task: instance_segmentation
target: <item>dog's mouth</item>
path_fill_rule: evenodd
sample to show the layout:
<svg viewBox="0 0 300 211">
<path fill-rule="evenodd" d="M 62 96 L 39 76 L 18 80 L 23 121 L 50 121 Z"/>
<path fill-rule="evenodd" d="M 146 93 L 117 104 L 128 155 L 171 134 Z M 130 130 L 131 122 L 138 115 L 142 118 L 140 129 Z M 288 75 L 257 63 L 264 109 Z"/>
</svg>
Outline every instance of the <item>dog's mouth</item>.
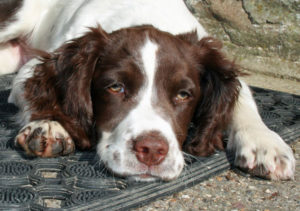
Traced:
<svg viewBox="0 0 300 211">
<path fill-rule="evenodd" d="M 161 180 L 163 179 L 161 178 L 148 173 L 142 173 L 144 174 L 140 174 L 132 175 L 128 176 L 128 180 L 134 181 L 137 182 L 151 182 Z"/>
<path fill-rule="evenodd" d="M 174 169 L 170 173 L 170 169 L 167 168 L 169 167 L 159 166 L 153 166 L 149 167 L 144 164 L 138 163 L 133 167 L 135 168 L 129 168 L 133 166 L 127 166 L 124 168 L 113 168 L 106 163 L 104 163 L 105 168 L 114 175 L 126 179 L 130 180 L 128 181 L 145 182 L 162 181 L 166 182 L 171 181 L 177 178 L 179 175 L 181 171 L 175 172 L 175 175 L 174 173 Z"/>
<path fill-rule="evenodd" d="M 167 177 L 153 173 L 150 171 L 149 171 L 145 173 L 138 173 L 130 175 L 126 175 L 125 177 L 130 180 L 132 181 L 143 182 L 163 181 L 166 182 L 171 181 L 177 178 L 178 177 Z"/>
<path fill-rule="evenodd" d="M 105 167 L 108 171 L 109 172 L 114 175 L 122 178 L 127 179 L 130 181 L 139 182 L 151 182 L 161 180 L 161 181 L 165 181 L 162 177 L 155 175 L 152 174 L 149 170 L 141 172 L 142 173 L 137 173 L 131 174 L 127 172 L 128 173 L 119 173 L 110 168 L 108 165 L 104 165 Z M 166 182 L 168 180 L 170 179 L 166 179 Z"/>
</svg>

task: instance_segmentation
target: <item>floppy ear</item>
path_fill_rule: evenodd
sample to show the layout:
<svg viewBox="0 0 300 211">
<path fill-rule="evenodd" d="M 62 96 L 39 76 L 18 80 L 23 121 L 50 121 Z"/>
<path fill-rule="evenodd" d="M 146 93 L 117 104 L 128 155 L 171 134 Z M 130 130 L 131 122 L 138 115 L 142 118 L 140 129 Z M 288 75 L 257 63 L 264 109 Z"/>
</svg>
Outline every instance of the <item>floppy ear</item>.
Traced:
<svg viewBox="0 0 300 211">
<path fill-rule="evenodd" d="M 41 120 L 45 119 L 57 121 L 67 130 L 72 137 L 78 147 L 82 149 L 90 147 L 92 143 L 90 141 L 94 139 L 93 120 L 93 110 L 90 90 L 92 80 L 96 64 L 100 57 L 101 52 L 109 36 L 100 28 L 91 28 L 91 31 L 81 37 L 66 43 L 51 55 L 42 59 L 42 63 L 36 66 L 33 77 L 27 80 L 25 84 L 25 97 L 28 101 L 32 112 L 31 121 L 36 120 Z"/>
<path fill-rule="evenodd" d="M 220 42 L 210 37 L 206 37 L 197 42 L 197 57 L 200 67 L 199 74 L 201 97 L 198 103 L 192 122 L 196 129 L 194 138 L 190 142 L 185 144 L 185 150 L 192 154 L 200 156 L 206 156 L 212 154 L 217 149 L 223 149 L 222 133 L 230 120 L 235 103 L 239 94 L 240 84 L 237 77 L 239 72 L 233 62 L 231 62 L 224 57 L 220 50 L 222 46 Z"/>
</svg>

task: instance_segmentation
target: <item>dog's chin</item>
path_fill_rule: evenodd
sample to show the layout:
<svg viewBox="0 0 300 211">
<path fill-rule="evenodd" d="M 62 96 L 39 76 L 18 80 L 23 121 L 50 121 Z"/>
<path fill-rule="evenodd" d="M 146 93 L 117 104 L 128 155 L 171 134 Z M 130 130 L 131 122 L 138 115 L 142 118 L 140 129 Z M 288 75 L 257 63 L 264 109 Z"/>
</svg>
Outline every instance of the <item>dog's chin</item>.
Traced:
<svg viewBox="0 0 300 211">
<path fill-rule="evenodd" d="M 131 182 L 146 182 L 163 181 L 170 181 L 160 178 L 159 176 L 155 176 L 151 174 L 147 173 L 137 173 L 133 174 L 125 173 L 124 172 L 120 173 L 117 171 L 111 170 L 113 169 L 106 165 L 106 169 L 113 174 L 113 175 L 118 176 L 121 178 L 123 178 Z"/>
<path fill-rule="evenodd" d="M 127 178 L 129 181 L 140 182 L 153 182 L 157 181 L 162 180 L 161 178 L 148 174 L 140 174 L 138 175 L 132 175 L 127 177 Z"/>
<path fill-rule="evenodd" d="M 132 182 L 153 182 L 157 181 L 168 182 L 176 179 L 178 176 L 168 177 L 161 175 L 152 174 L 151 171 L 144 171 L 132 173 L 127 172 L 123 172 L 121 173 L 117 171 L 115 171 L 108 167 L 106 167 L 110 172 L 116 176 L 118 176 Z"/>
<path fill-rule="evenodd" d="M 153 175 L 149 174 L 136 174 L 134 175 L 130 175 L 126 176 L 126 179 L 130 181 L 139 182 L 156 182 L 154 181 L 168 182 L 176 179 L 176 177 L 172 178 L 167 178 L 166 176 L 166 178 Z"/>
</svg>

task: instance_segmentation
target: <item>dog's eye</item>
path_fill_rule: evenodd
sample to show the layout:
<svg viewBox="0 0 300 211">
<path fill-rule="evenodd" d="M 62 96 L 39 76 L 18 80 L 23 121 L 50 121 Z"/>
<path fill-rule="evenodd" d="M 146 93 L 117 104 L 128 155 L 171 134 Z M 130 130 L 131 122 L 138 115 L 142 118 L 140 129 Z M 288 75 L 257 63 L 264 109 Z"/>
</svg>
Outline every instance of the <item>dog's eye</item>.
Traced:
<svg viewBox="0 0 300 211">
<path fill-rule="evenodd" d="M 189 92 L 185 91 L 180 91 L 176 96 L 175 98 L 176 102 L 183 102 L 187 100 L 191 97 L 191 94 Z"/>
<path fill-rule="evenodd" d="M 120 94 L 124 93 L 124 87 L 123 85 L 119 83 L 114 83 L 116 84 L 113 84 L 108 87 L 107 88 L 108 91 L 114 94 Z"/>
</svg>

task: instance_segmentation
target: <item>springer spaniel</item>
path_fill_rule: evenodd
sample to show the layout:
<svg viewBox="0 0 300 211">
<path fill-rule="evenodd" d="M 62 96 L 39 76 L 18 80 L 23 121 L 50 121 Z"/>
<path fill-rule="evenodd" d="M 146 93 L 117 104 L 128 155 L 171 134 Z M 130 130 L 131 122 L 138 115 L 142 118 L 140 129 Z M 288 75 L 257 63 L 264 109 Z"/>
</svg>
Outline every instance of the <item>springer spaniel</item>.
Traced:
<svg viewBox="0 0 300 211">
<path fill-rule="evenodd" d="M 0 19 L 0 70 L 2 74 L 19 70 L 14 82 L 9 102 L 16 104 L 20 109 L 19 121 L 23 126 L 15 140 L 28 154 L 44 157 L 53 157 L 74 152 L 75 148 L 88 149 L 96 145 L 99 156 L 108 168 L 116 174 L 144 181 L 156 179 L 171 180 L 179 176 L 184 166 L 183 151 L 196 155 L 204 156 L 213 153 L 215 149 L 222 149 L 222 132 L 226 130 L 230 138 L 226 149 L 235 151 L 235 165 L 271 179 L 292 179 L 295 171 L 295 160 L 291 149 L 276 133 L 267 128 L 260 117 L 248 86 L 238 78 L 239 72 L 233 62 L 227 60 L 221 52 L 221 44 L 209 36 L 188 10 L 182 0 L 75 0 L 71 1 L 53 0 L 7 0 L 0 3 L 1 14 Z M 40 58 L 31 58 L 29 47 L 49 52 Z M 195 129 L 195 135 L 190 141 L 186 141 L 189 126 L 192 122 Z"/>
</svg>

